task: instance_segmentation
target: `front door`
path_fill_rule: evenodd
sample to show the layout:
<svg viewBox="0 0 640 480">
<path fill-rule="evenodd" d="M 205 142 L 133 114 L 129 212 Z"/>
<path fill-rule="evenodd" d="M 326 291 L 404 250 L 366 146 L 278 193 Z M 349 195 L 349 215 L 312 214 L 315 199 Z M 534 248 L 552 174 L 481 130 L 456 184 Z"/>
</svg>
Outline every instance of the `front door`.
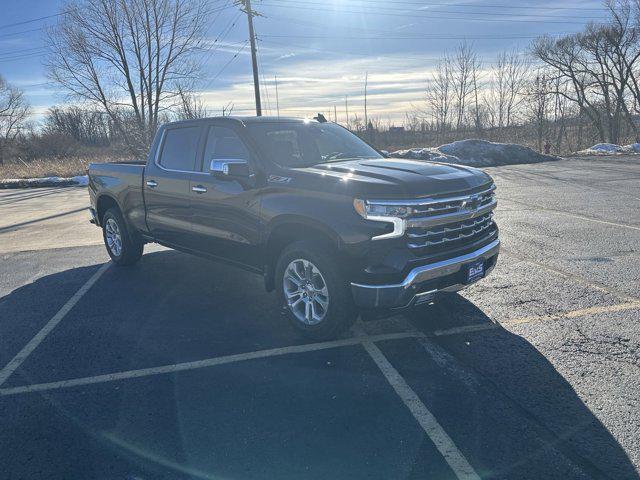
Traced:
<svg viewBox="0 0 640 480">
<path fill-rule="evenodd" d="M 211 160 L 245 160 L 251 164 L 253 160 L 250 151 L 235 129 L 212 121 L 206 127 L 203 153 L 200 163 L 200 169 L 203 174 L 191 180 L 191 205 L 194 239 L 199 251 L 251 267 L 261 267 L 257 263 L 257 246 L 259 242 L 259 200 L 250 179 L 238 179 L 218 177 L 210 173 Z"/>
<path fill-rule="evenodd" d="M 167 127 L 163 130 L 156 158 L 149 161 L 145 173 L 144 195 L 147 214 L 147 224 L 150 231 L 157 241 L 179 247 L 192 248 L 193 240 L 190 205 L 191 197 L 191 181 L 194 176 L 202 176 L 196 165 L 203 127 L 199 124 L 187 124 Z"/>
</svg>

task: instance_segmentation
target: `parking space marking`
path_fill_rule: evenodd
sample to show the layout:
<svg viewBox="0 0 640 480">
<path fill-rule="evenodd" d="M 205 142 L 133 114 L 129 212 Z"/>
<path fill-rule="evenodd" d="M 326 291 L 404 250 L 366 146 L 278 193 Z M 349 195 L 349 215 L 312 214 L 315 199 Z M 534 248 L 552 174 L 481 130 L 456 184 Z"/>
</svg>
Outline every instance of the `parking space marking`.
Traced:
<svg viewBox="0 0 640 480">
<path fill-rule="evenodd" d="M 587 279 L 581 276 L 561 270 L 539 262 L 526 256 L 507 250 L 503 247 L 501 250 L 501 254 L 509 256 L 521 261 L 533 264 L 539 267 L 554 273 L 560 276 L 577 282 L 603 292 L 611 294 L 625 300 L 633 302 L 640 301 L 640 297 L 635 297 L 617 289 Z"/>
<path fill-rule="evenodd" d="M 620 223 L 612 222 L 587 216 L 566 212 L 559 210 L 545 207 L 507 198 L 500 198 L 499 201 L 503 202 L 505 201 L 526 206 L 530 208 L 530 209 L 543 211 L 559 215 L 571 217 L 592 222 L 598 223 L 640 231 L 640 227 L 638 226 Z"/>
<path fill-rule="evenodd" d="M 532 316 L 516 318 L 501 323 L 504 325 L 514 325 L 544 321 L 552 321 L 566 319 L 576 318 L 589 315 L 594 315 L 604 313 L 612 313 L 640 308 L 640 302 L 628 302 L 614 305 L 589 307 L 554 315 Z"/>
<path fill-rule="evenodd" d="M 361 343 L 389 383 L 431 440 L 459 479 L 479 480 L 480 476 L 475 471 L 437 420 L 399 373 L 391 364 L 379 348 L 374 344 L 373 337 L 369 338 Z"/>
<path fill-rule="evenodd" d="M 497 323 L 490 322 L 481 324 L 468 325 L 433 331 L 431 335 L 438 336 L 443 336 L 454 335 L 462 333 L 469 333 L 479 331 L 484 331 L 499 328 L 506 325 L 515 325 L 538 322 L 577 318 L 585 316 L 606 313 L 612 313 L 629 310 L 640 309 L 640 301 L 632 301 L 630 302 L 604 306 L 597 306 L 574 310 L 559 314 L 521 317 L 507 320 Z"/>
<path fill-rule="evenodd" d="M 477 324 L 455 327 L 447 329 L 436 330 L 431 333 L 435 336 L 442 336 L 453 335 L 463 333 L 468 333 L 488 330 L 496 328 L 500 328 L 500 323 L 484 323 L 482 324 Z"/>
<path fill-rule="evenodd" d="M 359 344 L 366 340 L 375 341 L 380 341 L 416 337 L 415 333 L 400 332 L 370 336 L 358 336 L 350 338 L 332 341 L 284 347 L 210 358 L 202 360 L 127 371 L 60 381 L 7 388 L 0 388 L 0 396 L 4 396 L 61 389 L 78 386 L 110 382 L 127 379 L 144 377 L 197 369 L 250 360 L 292 354 L 309 352 Z"/>
<path fill-rule="evenodd" d="M 102 265 L 91 277 L 60 309 L 42 328 L 13 358 L 0 372 L 0 387 L 13 373 L 64 318 L 67 314 L 97 281 L 110 266 L 111 261 Z"/>
</svg>

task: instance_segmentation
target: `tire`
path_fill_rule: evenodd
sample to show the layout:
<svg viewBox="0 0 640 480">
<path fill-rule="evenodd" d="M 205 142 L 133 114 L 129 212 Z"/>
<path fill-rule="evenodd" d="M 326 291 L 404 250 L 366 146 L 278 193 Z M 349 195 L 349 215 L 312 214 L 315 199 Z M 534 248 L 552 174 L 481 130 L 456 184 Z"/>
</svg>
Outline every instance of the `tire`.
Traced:
<svg viewBox="0 0 640 480">
<path fill-rule="evenodd" d="M 314 241 L 300 241 L 287 246 L 279 258 L 276 266 L 275 275 L 276 286 L 279 300 L 282 304 L 287 316 L 294 327 L 306 337 L 318 341 L 333 339 L 350 327 L 358 315 L 352 299 L 350 286 L 342 274 L 334 253 L 327 247 Z M 308 314 L 306 303 L 311 303 L 311 315 Z M 307 270 L 312 272 L 310 279 Z"/>
<path fill-rule="evenodd" d="M 132 236 L 126 223 L 119 209 L 115 208 L 110 208 L 104 215 L 102 219 L 103 233 L 103 239 L 108 253 L 114 263 L 120 266 L 127 266 L 136 263 L 141 257 L 143 253 L 144 243 Z"/>
</svg>

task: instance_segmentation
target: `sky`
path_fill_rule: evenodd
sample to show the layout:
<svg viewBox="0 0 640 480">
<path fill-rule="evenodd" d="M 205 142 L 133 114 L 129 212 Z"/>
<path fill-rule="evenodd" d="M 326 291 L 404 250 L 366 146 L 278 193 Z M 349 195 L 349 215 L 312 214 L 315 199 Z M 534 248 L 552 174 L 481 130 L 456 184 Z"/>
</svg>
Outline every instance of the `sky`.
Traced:
<svg viewBox="0 0 640 480">
<path fill-rule="evenodd" d="M 450 0 L 253 0 L 253 8 L 262 15 L 254 19 L 258 49 L 264 114 L 276 114 L 278 104 L 280 115 L 309 116 L 321 111 L 332 117 L 335 110 L 339 122 L 345 122 L 347 108 L 350 119 L 364 114 L 364 81 L 368 75 L 367 101 L 369 117 L 377 117 L 386 122 L 401 124 L 406 113 L 424 107 L 425 87 L 436 63 L 444 53 L 452 51 L 464 40 L 472 44 L 485 68 L 491 65 L 500 51 L 515 49 L 524 53 L 535 37 L 544 34 L 559 35 L 579 31 L 588 22 L 602 20 L 605 13 L 601 1 Z M 64 4 L 57 0 L 0 0 L 0 74 L 12 84 L 24 90 L 36 120 L 52 105 L 64 105 L 70 101 L 56 86 L 49 83 L 43 66 L 44 28 L 55 21 Z M 233 115 L 255 115 L 247 20 L 231 0 L 209 0 L 218 11 L 212 14 L 208 23 L 207 40 L 211 48 L 201 56 L 202 70 L 197 90 L 211 115 L 220 115 L 224 106 L 233 105 Z M 277 75 L 278 103 L 276 98 L 275 79 Z"/>
</svg>

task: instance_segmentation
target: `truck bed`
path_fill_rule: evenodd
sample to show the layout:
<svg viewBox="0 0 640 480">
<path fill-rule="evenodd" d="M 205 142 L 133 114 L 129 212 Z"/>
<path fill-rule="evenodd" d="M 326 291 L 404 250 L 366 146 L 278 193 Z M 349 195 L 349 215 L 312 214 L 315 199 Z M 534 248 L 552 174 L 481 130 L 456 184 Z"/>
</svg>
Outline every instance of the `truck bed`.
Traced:
<svg viewBox="0 0 640 480">
<path fill-rule="evenodd" d="M 88 171 L 90 195 L 93 199 L 92 204 L 97 206 L 98 214 L 102 213 L 99 207 L 103 196 L 114 199 L 125 217 L 134 228 L 146 233 L 145 212 L 143 186 L 145 163 L 138 161 L 130 162 L 98 163 L 90 164 Z"/>
</svg>

